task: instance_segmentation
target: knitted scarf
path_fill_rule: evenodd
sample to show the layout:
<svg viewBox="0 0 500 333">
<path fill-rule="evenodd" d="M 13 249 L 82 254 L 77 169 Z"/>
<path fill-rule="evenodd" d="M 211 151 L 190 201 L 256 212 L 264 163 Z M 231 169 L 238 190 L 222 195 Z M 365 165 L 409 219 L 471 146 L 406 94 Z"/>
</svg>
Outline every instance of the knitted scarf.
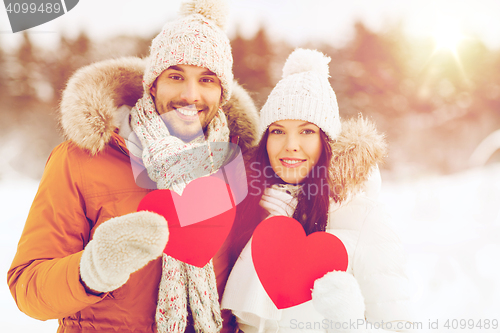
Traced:
<svg viewBox="0 0 500 333">
<path fill-rule="evenodd" d="M 222 166 L 227 154 L 227 145 L 209 144 L 217 142 L 229 142 L 229 130 L 225 115 L 220 108 L 216 115 L 207 128 L 207 137 L 202 135 L 188 143 L 170 135 L 164 122 L 156 112 L 154 105 L 147 97 L 142 97 L 131 111 L 131 126 L 137 136 L 140 140 L 143 148 L 142 159 L 150 178 L 157 183 L 158 189 L 170 189 L 180 194 L 189 182 L 199 177 L 215 173 Z M 163 254 L 162 261 L 162 274 L 159 290 L 156 314 L 157 331 L 161 333 L 172 332 L 184 332 L 188 323 L 188 312 L 190 312 L 196 332 L 212 333 L 219 332 L 222 327 L 222 323 L 214 270 L 212 260 L 203 268 L 190 265 Z"/>
</svg>

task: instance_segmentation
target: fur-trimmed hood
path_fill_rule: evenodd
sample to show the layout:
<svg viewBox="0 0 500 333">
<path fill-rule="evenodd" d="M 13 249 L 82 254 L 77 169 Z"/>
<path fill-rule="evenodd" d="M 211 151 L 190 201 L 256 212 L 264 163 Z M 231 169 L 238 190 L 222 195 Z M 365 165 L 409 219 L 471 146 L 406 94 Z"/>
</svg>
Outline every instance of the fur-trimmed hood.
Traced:
<svg viewBox="0 0 500 333">
<path fill-rule="evenodd" d="M 70 79 L 62 95 L 62 100 L 60 106 L 60 123 L 65 137 L 81 148 L 94 155 L 102 151 L 110 140 L 113 132 L 119 127 L 121 116 L 118 108 L 123 105 L 134 106 L 137 100 L 142 97 L 143 91 L 142 80 L 147 60 L 134 57 L 127 57 L 98 62 L 79 69 Z M 255 143 L 258 115 L 255 105 L 246 91 L 235 81 L 233 85 L 233 91 L 231 99 L 222 108 L 227 117 L 231 135 L 239 135 L 239 146 L 245 151 Z"/>
<path fill-rule="evenodd" d="M 373 172 L 378 172 L 377 166 L 382 163 L 384 158 L 387 153 L 387 146 L 384 135 L 377 132 L 374 123 L 360 116 L 342 122 L 342 130 L 336 140 L 331 143 L 332 157 L 330 168 L 330 176 L 333 181 L 333 199 L 337 202 L 344 202 L 349 196 L 357 193 L 365 187 L 368 179 Z"/>
<path fill-rule="evenodd" d="M 82 68 L 75 73 L 69 81 L 62 97 L 60 121 L 65 137 L 92 154 L 102 151 L 111 138 L 112 133 L 117 129 L 122 118 L 118 109 L 122 105 L 134 105 L 143 94 L 142 79 L 146 60 L 134 57 L 128 57 L 99 62 Z M 333 199 L 337 202 L 345 201 L 349 195 L 354 194 L 363 189 L 371 171 L 381 162 L 388 151 L 384 136 L 378 133 L 372 121 L 359 117 L 342 121 L 342 131 L 331 145 L 332 157 L 330 170 L 333 181 Z M 231 134 L 240 136 L 239 144 L 244 151 L 253 146 L 257 137 L 258 113 L 249 94 L 234 81 L 232 98 L 222 107 L 227 116 Z"/>
</svg>

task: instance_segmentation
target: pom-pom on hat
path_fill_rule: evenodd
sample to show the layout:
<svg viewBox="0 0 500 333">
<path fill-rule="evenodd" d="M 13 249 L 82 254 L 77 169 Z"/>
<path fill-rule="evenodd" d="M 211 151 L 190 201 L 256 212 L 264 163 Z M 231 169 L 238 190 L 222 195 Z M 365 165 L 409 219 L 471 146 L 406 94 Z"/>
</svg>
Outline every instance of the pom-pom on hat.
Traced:
<svg viewBox="0 0 500 333">
<path fill-rule="evenodd" d="M 283 78 L 275 87 L 270 94 L 260 113 L 260 134 L 262 135 L 272 123 L 281 120 L 301 120 L 310 122 L 321 128 L 331 140 L 335 139 L 341 130 L 341 126 L 336 96 L 328 80 L 329 76 L 329 66 L 330 58 L 315 50 L 297 49 L 289 55 L 283 69 Z"/>
<path fill-rule="evenodd" d="M 233 78 L 232 67 L 233 61 L 229 39 L 224 31 L 228 10 L 226 0 L 191 0 L 181 5 L 180 13 L 181 17 L 175 21 L 166 23 L 159 34 L 153 39 L 147 67 L 145 71 L 143 84 L 145 93 L 149 93 L 150 89 L 159 75 L 171 66 L 178 65 L 192 65 L 202 67 L 214 72 L 221 81 L 222 91 L 222 105 L 230 99 Z"/>
</svg>

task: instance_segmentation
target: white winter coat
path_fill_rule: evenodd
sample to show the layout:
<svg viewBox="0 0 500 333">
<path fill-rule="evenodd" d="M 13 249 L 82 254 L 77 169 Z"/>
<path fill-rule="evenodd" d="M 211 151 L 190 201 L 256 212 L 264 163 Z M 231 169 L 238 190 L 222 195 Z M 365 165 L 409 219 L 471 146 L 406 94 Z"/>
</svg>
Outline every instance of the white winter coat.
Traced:
<svg viewBox="0 0 500 333">
<path fill-rule="evenodd" d="M 363 180 L 344 180 L 343 184 L 349 190 L 336 202 L 331 200 L 327 227 L 326 231 L 335 235 L 344 243 L 348 253 L 348 265 L 347 272 L 354 275 L 360 286 L 365 302 L 365 322 L 357 322 L 356 327 L 360 332 L 365 328 L 379 328 L 381 323 L 391 322 L 393 331 L 397 329 L 397 322 L 411 321 L 409 282 L 405 272 L 405 255 L 400 240 L 390 225 L 389 217 L 383 206 L 377 199 L 380 182 L 380 174 L 376 166 L 377 158 L 366 160 L 368 154 L 377 155 L 370 146 L 381 137 L 369 138 L 375 128 L 369 127 L 359 129 L 370 124 L 360 119 L 343 125 L 343 128 L 351 128 L 350 132 L 344 133 L 346 143 L 351 142 L 351 151 L 345 152 L 352 159 L 352 143 L 356 144 L 356 149 L 367 149 L 359 155 L 365 157 L 361 162 L 357 159 L 357 165 L 365 165 L 367 170 L 372 170 L 370 180 L 367 182 L 367 174 L 357 176 Z M 250 241 L 242 252 L 234 267 L 228 280 L 222 301 L 222 307 L 233 311 L 237 319 L 240 329 L 246 333 L 269 332 L 336 332 L 334 324 L 315 310 L 311 301 L 287 309 L 279 310 L 275 307 L 263 288 L 255 271 L 251 258 Z M 359 134 L 369 136 L 360 143 Z M 342 170 L 344 174 L 350 174 L 346 170 Z"/>
</svg>

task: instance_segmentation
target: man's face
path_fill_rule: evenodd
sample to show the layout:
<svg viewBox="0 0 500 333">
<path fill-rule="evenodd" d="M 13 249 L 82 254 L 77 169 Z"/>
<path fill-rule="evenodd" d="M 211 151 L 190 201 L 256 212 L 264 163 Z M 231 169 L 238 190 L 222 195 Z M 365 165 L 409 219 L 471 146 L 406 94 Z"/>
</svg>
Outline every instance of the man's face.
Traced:
<svg viewBox="0 0 500 333">
<path fill-rule="evenodd" d="M 222 91 L 220 79 L 212 72 L 205 68 L 189 65 L 176 65 L 170 67 L 159 76 L 151 89 L 151 95 L 154 96 L 157 111 L 164 120 L 170 133 L 186 142 L 190 141 L 203 133 L 207 126 L 216 114 L 220 104 Z"/>
</svg>

